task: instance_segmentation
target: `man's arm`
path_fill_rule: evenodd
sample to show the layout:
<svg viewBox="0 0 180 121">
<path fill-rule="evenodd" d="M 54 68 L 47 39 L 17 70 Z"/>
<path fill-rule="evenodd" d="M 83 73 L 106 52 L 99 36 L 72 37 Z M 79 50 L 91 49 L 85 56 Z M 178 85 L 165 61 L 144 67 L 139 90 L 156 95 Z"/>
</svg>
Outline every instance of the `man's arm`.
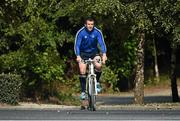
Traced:
<svg viewBox="0 0 180 121">
<path fill-rule="evenodd" d="M 77 55 L 77 60 L 76 58 L 77 62 L 79 62 L 81 61 L 80 52 L 80 47 L 82 39 L 82 37 L 80 33 L 81 32 L 77 32 L 75 39 L 74 49 L 75 53 L 76 57 Z"/>
<path fill-rule="evenodd" d="M 100 45 L 102 53 L 103 53 L 102 60 L 103 64 L 105 64 L 106 59 L 107 61 L 106 51 L 107 53 L 106 45 L 104 41 L 103 35 L 101 31 L 99 29 L 98 33 L 98 37 L 97 37 L 99 45 Z"/>
<path fill-rule="evenodd" d="M 103 35 L 101 31 L 99 29 L 98 34 L 98 38 L 97 36 L 98 42 L 101 48 L 101 52 L 104 54 L 106 54 L 107 51 L 105 42 L 104 41 Z"/>
</svg>

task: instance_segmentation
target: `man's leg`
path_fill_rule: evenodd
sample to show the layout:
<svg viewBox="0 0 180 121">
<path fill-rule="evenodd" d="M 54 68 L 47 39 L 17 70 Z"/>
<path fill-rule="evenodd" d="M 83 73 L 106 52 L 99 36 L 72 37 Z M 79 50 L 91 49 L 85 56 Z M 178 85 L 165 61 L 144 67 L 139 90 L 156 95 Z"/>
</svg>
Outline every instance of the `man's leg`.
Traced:
<svg viewBox="0 0 180 121">
<path fill-rule="evenodd" d="M 82 63 L 79 63 L 80 75 L 79 77 L 81 86 L 81 91 L 82 93 L 81 98 L 84 98 L 83 94 L 85 94 L 86 88 L 86 64 Z"/>
<path fill-rule="evenodd" d="M 94 57 L 95 63 L 95 71 L 97 82 L 99 82 L 100 78 L 102 72 L 101 71 L 102 64 L 101 63 L 101 57 L 100 56 L 96 56 Z"/>
<path fill-rule="evenodd" d="M 102 72 L 101 71 L 102 64 L 101 63 L 101 57 L 99 56 L 97 56 L 94 58 L 95 62 L 95 71 L 97 83 L 97 92 L 101 92 L 101 87 L 99 81 L 100 83 L 100 77 Z"/>
<path fill-rule="evenodd" d="M 85 92 L 86 90 L 86 75 L 84 74 L 80 74 L 79 77 L 81 88 L 81 92 Z"/>
<path fill-rule="evenodd" d="M 100 70 L 95 70 L 96 78 L 97 82 L 100 82 L 100 79 L 102 71 Z"/>
</svg>

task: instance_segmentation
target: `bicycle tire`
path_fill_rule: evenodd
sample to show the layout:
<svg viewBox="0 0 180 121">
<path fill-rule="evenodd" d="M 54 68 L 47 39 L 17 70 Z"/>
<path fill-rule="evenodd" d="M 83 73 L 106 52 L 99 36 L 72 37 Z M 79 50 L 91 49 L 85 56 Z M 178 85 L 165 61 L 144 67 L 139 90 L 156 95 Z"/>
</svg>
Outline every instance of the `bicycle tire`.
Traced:
<svg viewBox="0 0 180 121">
<path fill-rule="evenodd" d="M 95 86 L 94 78 L 90 78 L 90 80 L 89 80 L 91 84 L 90 87 L 91 85 L 90 89 L 91 88 L 90 92 L 91 91 L 88 95 L 89 97 L 89 108 L 91 111 L 95 111 L 96 109 L 96 98 L 94 84 Z"/>
</svg>

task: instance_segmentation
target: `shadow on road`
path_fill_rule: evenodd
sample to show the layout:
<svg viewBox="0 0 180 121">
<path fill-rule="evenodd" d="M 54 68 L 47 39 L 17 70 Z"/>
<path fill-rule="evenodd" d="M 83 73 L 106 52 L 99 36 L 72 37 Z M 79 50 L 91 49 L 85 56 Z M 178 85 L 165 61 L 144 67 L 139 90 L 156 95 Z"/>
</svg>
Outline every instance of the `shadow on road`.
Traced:
<svg viewBox="0 0 180 121">
<path fill-rule="evenodd" d="M 105 96 L 101 96 L 97 98 L 97 102 L 98 102 L 102 105 L 114 105 L 129 104 L 133 104 L 133 100 L 135 98 L 131 96 L 129 97 L 125 96 L 127 97 L 110 96 L 106 97 Z M 171 96 L 145 96 L 144 100 L 146 104 L 147 103 L 167 103 L 172 102 Z"/>
</svg>

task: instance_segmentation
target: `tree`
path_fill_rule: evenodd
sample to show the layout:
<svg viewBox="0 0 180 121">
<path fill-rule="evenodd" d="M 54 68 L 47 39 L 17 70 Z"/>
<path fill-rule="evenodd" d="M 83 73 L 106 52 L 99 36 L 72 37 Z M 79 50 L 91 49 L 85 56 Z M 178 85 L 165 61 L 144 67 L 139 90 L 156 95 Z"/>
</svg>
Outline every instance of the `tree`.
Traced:
<svg viewBox="0 0 180 121">
<path fill-rule="evenodd" d="M 159 37 L 164 36 L 170 41 L 172 45 L 179 45 L 179 32 L 176 28 L 179 24 L 179 18 L 178 14 L 179 8 L 179 3 L 175 0 L 144 0 L 146 1 L 138 0 L 120 0 L 44 0 L 40 1 L 36 0 L 3 0 L 0 9 L 0 72 L 11 72 L 21 74 L 24 79 L 24 90 L 27 95 L 32 92 L 40 92 L 43 97 L 44 92 L 48 95 L 53 95 L 53 83 L 63 84 L 67 82 L 71 82 L 75 83 L 77 72 L 74 59 L 75 56 L 73 51 L 74 39 L 76 33 L 83 25 L 83 19 L 89 16 L 95 17 L 96 22 L 96 26 L 102 30 L 107 44 L 108 52 L 107 54 L 109 59 L 107 63 L 107 68 L 105 73 L 112 73 L 117 75 L 118 80 L 114 79 L 112 83 L 115 91 L 124 91 L 131 89 L 135 86 L 134 101 L 138 104 L 143 104 L 144 91 L 143 93 L 144 79 L 144 55 L 147 55 L 144 51 L 144 43 L 154 43 L 154 50 L 150 48 L 151 54 L 154 53 L 154 62 L 156 67 L 158 59 L 157 55 L 155 45 L 158 41 Z M 175 71 L 175 66 L 172 66 L 172 76 L 175 81 L 172 81 L 172 89 L 176 88 Z M 175 57 L 172 55 L 172 62 L 175 62 L 173 58 Z M 71 72 L 68 76 L 66 72 Z M 155 68 L 156 71 L 158 76 L 157 68 Z M 173 50 L 175 46 L 171 46 Z M 177 90 L 173 91 L 174 94 Z M 38 89 L 43 91 L 36 90 Z"/>
<path fill-rule="evenodd" d="M 59 54 L 57 50 L 57 45 L 64 43 L 65 39 L 64 35 L 59 33 L 58 28 L 56 24 L 57 16 L 53 16 L 54 11 L 56 7 L 55 1 L 50 1 L 46 0 L 42 1 L 29 1 L 16 0 L 12 1 L 2 1 L 5 3 L 1 7 L 3 13 L 2 21 L 4 21 L 3 26 L 1 30 L 2 38 L 6 40 L 7 44 L 4 44 L 10 49 L 4 53 L 1 49 L 2 54 L 0 57 L 1 68 L 1 72 L 7 72 L 5 73 L 11 72 L 21 74 L 24 80 L 23 85 L 23 90 L 26 96 L 37 97 L 36 93 L 39 93 L 40 98 L 48 98 L 48 96 L 52 96 L 58 90 L 52 88 L 52 82 L 60 82 L 64 81 L 63 78 L 65 65 Z"/>
<path fill-rule="evenodd" d="M 178 102 L 179 100 L 178 92 L 177 85 L 177 78 L 176 74 L 177 76 L 176 72 L 177 74 L 176 61 L 176 52 L 177 48 L 173 47 L 172 49 L 171 56 L 171 66 L 170 75 L 171 83 L 172 97 L 173 102 Z"/>
<path fill-rule="evenodd" d="M 171 82 L 172 98 L 173 102 L 179 102 L 179 98 L 177 86 L 177 66 L 176 62 L 177 64 L 176 60 L 177 50 L 178 45 L 180 45 L 180 28 L 178 24 L 174 29 L 173 32 L 173 34 L 174 38 L 173 36 L 171 47 L 172 45 L 171 56 L 171 65 L 170 76 Z"/>
<path fill-rule="evenodd" d="M 179 4 L 179 2 L 175 0 L 176 1 L 166 0 L 168 1 L 161 0 L 159 1 L 155 1 L 153 2 L 155 6 L 154 11 L 151 12 L 151 13 L 153 24 L 155 28 L 157 33 L 161 36 L 162 33 L 166 33 L 167 36 L 168 34 L 167 38 L 171 44 L 171 58 L 170 75 L 171 83 L 172 95 L 173 101 L 177 101 L 179 100 L 177 87 L 176 72 L 176 51 L 177 47 L 179 44 L 179 32 L 177 28 L 178 28 L 179 24 L 178 20 L 179 20 L 178 12 L 180 11 Z M 161 29 L 161 35 L 158 30 L 159 26 Z"/>
<path fill-rule="evenodd" d="M 138 45 L 136 53 L 136 72 L 135 79 L 134 96 L 134 103 L 137 104 L 143 104 L 144 102 L 144 52 L 145 34 L 146 34 L 148 33 L 148 29 L 149 31 L 151 27 L 152 29 L 152 24 L 150 20 L 145 12 L 145 10 L 146 2 L 138 1 L 134 1 L 136 2 L 130 2 L 128 6 L 130 10 L 130 12 L 129 12 L 132 17 L 132 18 L 131 22 L 133 23 L 132 30 L 132 31 L 137 38 L 138 36 L 137 42 L 138 40 Z"/>
<path fill-rule="evenodd" d="M 157 52 L 155 40 L 153 37 L 153 49 L 154 59 L 154 63 L 155 77 L 156 83 L 159 83 L 160 79 L 159 74 L 158 61 L 157 56 Z"/>
<path fill-rule="evenodd" d="M 137 104 L 143 104 L 144 102 L 144 46 L 145 38 L 145 34 L 146 33 L 142 32 L 140 34 L 140 41 L 138 46 L 137 55 L 137 62 L 136 73 L 135 82 L 134 97 L 134 103 Z"/>
<path fill-rule="evenodd" d="M 137 20 L 138 25 L 142 25 L 140 24 L 144 22 L 144 23 L 141 30 L 145 30 L 145 34 L 149 34 L 158 33 L 161 37 L 162 33 L 170 34 L 169 35 L 169 37 L 167 37 L 171 43 L 171 45 L 178 45 L 179 41 L 179 33 L 176 31 L 175 31 L 177 27 L 179 24 L 178 20 L 179 20 L 178 12 L 179 10 L 179 3 L 178 1 L 174 1 L 166 0 L 168 1 L 161 0 L 157 1 L 153 0 L 154 1 L 150 1 L 136 2 L 141 4 L 138 5 L 137 3 L 136 6 L 143 6 L 139 8 L 141 9 L 140 10 L 136 9 L 137 10 L 140 11 L 141 14 L 137 14 L 136 12 L 136 15 L 140 15 L 136 18 L 134 17 L 135 20 Z M 172 61 L 171 67 L 172 91 L 173 96 L 173 100 L 178 97 L 176 81 L 175 65 L 174 64 L 176 59 L 174 54 L 175 54 L 176 48 L 175 46 L 171 46 L 172 48 L 172 53 L 171 58 L 172 56 L 171 63 Z M 142 91 L 141 93 L 137 91 L 138 92 L 141 97 L 141 101 L 137 102 L 138 103 L 142 103 L 142 97 L 140 94 L 142 94 Z M 142 86 L 143 82 L 143 77 L 142 80 L 141 86 L 139 86 L 139 88 Z M 137 70 L 137 72 L 139 71 L 141 70 Z M 137 77 L 136 81 L 138 79 Z M 135 89 L 136 91 L 136 86 Z"/>
</svg>

